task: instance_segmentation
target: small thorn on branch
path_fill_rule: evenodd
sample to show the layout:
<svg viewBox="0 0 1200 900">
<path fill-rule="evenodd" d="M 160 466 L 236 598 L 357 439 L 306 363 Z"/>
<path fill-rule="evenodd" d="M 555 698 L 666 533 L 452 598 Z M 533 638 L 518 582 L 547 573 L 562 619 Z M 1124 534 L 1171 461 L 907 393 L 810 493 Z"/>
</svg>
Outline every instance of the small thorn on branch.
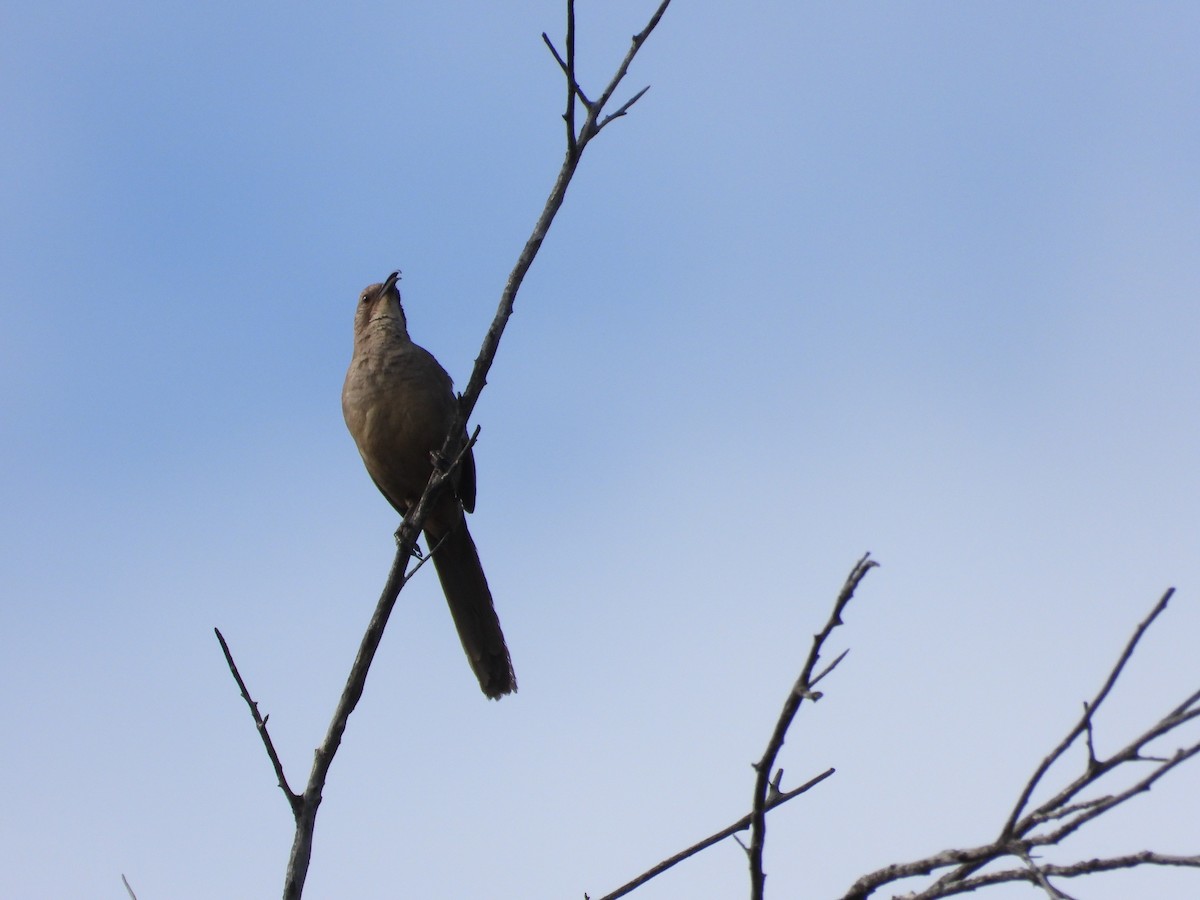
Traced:
<svg viewBox="0 0 1200 900">
<path fill-rule="evenodd" d="M 770 781 L 767 798 L 768 805 L 782 795 L 781 781 L 783 776 L 783 769 L 779 768 L 776 772 L 775 777 Z"/>
</svg>

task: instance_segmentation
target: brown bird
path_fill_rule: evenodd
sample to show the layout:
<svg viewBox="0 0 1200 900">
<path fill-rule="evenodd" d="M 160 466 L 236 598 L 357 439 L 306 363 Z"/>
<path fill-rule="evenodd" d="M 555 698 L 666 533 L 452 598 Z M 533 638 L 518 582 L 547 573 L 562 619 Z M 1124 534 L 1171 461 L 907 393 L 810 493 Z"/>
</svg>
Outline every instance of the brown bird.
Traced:
<svg viewBox="0 0 1200 900">
<path fill-rule="evenodd" d="M 381 284 L 369 285 L 359 297 L 354 324 L 354 347 L 342 394 L 343 414 L 370 476 L 385 498 L 402 515 L 417 503 L 432 472 L 432 454 L 439 454 L 458 410 L 450 376 L 430 353 L 410 340 L 397 284 L 400 272 L 394 272 Z M 484 693 L 493 700 L 516 690 L 516 681 L 508 651 L 486 579 L 463 513 L 475 510 L 476 474 L 472 450 L 468 450 L 448 489 L 439 493 L 424 524 L 424 534 L 464 650 Z"/>
</svg>

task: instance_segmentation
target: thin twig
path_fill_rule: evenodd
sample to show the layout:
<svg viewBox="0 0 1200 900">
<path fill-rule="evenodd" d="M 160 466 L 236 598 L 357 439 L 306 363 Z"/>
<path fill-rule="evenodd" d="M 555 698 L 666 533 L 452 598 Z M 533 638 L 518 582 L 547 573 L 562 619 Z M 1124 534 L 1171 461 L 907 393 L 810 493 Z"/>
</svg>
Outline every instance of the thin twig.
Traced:
<svg viewBox="0 0 1200 900">
<path fill-rule="evenodd" d="M 1084 713 L 1061 741 L 1040 763 L 1025 785 L 1000 832 L 997 843 L 1006 843 L 1019 833 L 1017 826 L 1033 793 L 1049 770 L 1081 736 L 1086 736 L 1091 726 L 1092 719 L 1109 694 L 1144 633 L 1165 609 L 1175 589 L 1167 590 L 1145 618 L 1139 623 L 1095 697 L 1084 705 Z M 963 879 L 978 870 L 979 865 L 971 864 L 946 873 L 938 880 L 942 883 L 949 883 Z M 1072 785 L 1065 789 L 1056 799 L 1073 796 L 1086 782 L 1094 766 L 1089 766 L 1087 771 Z"/>
<path fill-rule="evenodd" d="M 1172 857 L 1148 851 L 1128 856 L 1083 861 L 1067 866 L 1033 863 L 1033 850 L 1058 845 L 1085 825 L 1150 788 L 1172 770 L 1200 753 L 1200 742 L 1191 743 L 1166 757 L 1148 755 L 1147 745 L 1200 717 L 1199 690 L 1108 758 L 1100 759 L 1095 750 L 1094 715 L 1112 689 L 1149 625 L 1162 613 L 1173 592 L 1169 589 L 1135 630 L 1096 696 L 1084 706 L 1085 713 L 1059 745 L 1044 758 L 1024 786 L 1015 808 L 1021 815 L 1009 821 L 993 843 L 966 849 L 945 851 L 910 863 L 890 865 L 862 877 L 843 896 L 843 900 L 863 900 L 885 885 L 911 877 L 929 875 L 943 868 L 948 870 L 924 889 L 904 895 L 904 900 L 931 900 L 970 892 L 996 883 L 1026 881 L 1057 898 L 1069 896 L 1049 882 L 1051 877 L 1070 877 L 1138 865 L 1173 865 L 1200 867 L 1200 856 Z M 1034 789 L 1070 745 L 1083 735 L 1088 745 L 1082 773 L 1037 808 L 1025 812 Z M 1103 796 L 1081 799 L 1079 795 L 1122 764 L 1153 763 L 1150 771 L 1123 790 Z M 1027 863 L 1021 868 L 976 875 L 981 868 L 1005 857 L 1014 857 Z M 1053 822 L 1054 827 L 1038 828 Z"/>
<path fill-rule="evenodd" d="M 315 820 L 331 764 L 339 746 L 350 716 L 361 698 L 371 664 L 404 581 L 405 570 L 422 523 L 426 517 L 434 495 L 444 479 L 435 468 L 420 500 L 405 516 L 398 531 L 397 550 L 386 581 L 362 640 L 324 739 L 314 754 L 314 761 L 302 799 L 301 810 L 297 817 L 296 831 L 285 877 L 284 900 L 300 900 L 310 861 Z"/>
<path fill-rule="evenodd" d="M 577 139 L 575 128 L 575 101 L 577 96 L 582 97 L 582 91 L 579 85 L 576 72 L 575 11 L 574 0 L 567 0 L 567 18 L 566 35 L 567 57 L 567 103 L 565 117 L 567 132 L 568 155 L 578 154 Z"/>
<path fill-rule="evenodd" d="M 1178 750 L 1171 758 L 1163 761 L 1148 775 L 1120 793 L 1102 798 L 1055 830 L 1031 838 L 1029 843 L 1037 845 L 1056 845 L 1084 825 L 1135 796 L 1150 790 L 1153 784 L 1179 765 L 1200 753 L 1200 744 L 1195 744 L 1190 747 Z M 1026 830 L 1031 830 L 1034 823 L 1030 823 Z"/>
<path fill-rule="evenodd" d="M 627 73 L 629 67 L 637 53 L 656 26 L 669 5 L 670 0 L 663 0 L 644 29 L 632 37 L 630 48 L 614 76 L 598 99 L 589 110 L 588 119 L 581 128 L 581 144 L 585 143 L 613 119 L 623 115 L 633 103 L 643 95 L 648 88 L 643 88 L 633 99 L 629 101 L 614 115 L 597 124 L 598 117 Z"/>
<path fill-rule="evenodd" d="M 298 817 L 300 813 L 301 797 L 290 788 L 283 770 L 282 764 L 268 732 L 266 720 L 260 714 L 257 703 L 253 700 L 232 656 L 229 646 L 219 629 L 214 628 L 214 632 L 218 640 L 230 670 L 253 717 L 256 727 L 275 772 L 281 789 L 288 801 L 294 816 Z"/>
<path fill-rule="evenodd" d="M 1045 863 L 1037 867 L 1041 874 L 1058 878 L 1072 878 L 1148 865 L 1166 867 L 1200 868 L 1200 854 L 1189 856 L 1162 854 L 1150 851 L 1116 857 L 1084 860 L 1065 865 Z M 1000 870 L 966 879 L 954 884 L 903 895 L 902 900 L 932 900 L 969 893 L 998 884 L 1023 882 L 1036 883 L 1036 876 L 1026 866 L 1018 869 Z"/>
<path fill-rule="evenodd" d="M 448 531 L 438 540 L 437 544 L 430 548 L 429 552 L 419 557 L 417 563 L 412 570 L 407 572 L 401 584 L 401 590 L 409 583 L 420 569 L 428 562 L 432 559 L 437 549 L 441 547 L 451 532 L 452 531 Z"/>
<path fill-rule="evenodd" d="M 1062 892 L 1050 883 L 1044 871 L 1036 864 L 1028 851 L 1023 848 L 1015 854 L 1025 863 L 1027 868 L 1033 876 L 1033 883 L 1042 888 L 1052 900 L 1076 900 Z"/>
<path fill-rule="evenodd" d="M 559 65 L 564 75 L 569 74 L 570 70 L 557 49 L 546 32 L 542 32 L 542 37 L 543 41 Z"/>
<path fill-rule="evenodd" d="M 136 894 L 134 892 L 124 874 L 121 875 L 123 884 L 129 895 L 132 900 L 137 900 Z"/>
<path fill-rule="evenodd" d="M 1172 588 L 1167 590 L 1145 619 L 1138 625 L 1096 696 L 1086 705 L 1084 714 L 1058 746 L 1042 761 L 1026 784 L 1002 829 L 1001 834 L 1010 834 L 1021 816 L 1033 792 L 1053 763 L 1059 759 L 1081 734 L 1089 728 L 1091 720 L 1110 692 L 1146 630 L 1165 609 L 1174 592 Z"/>
<path fill-rule="evenodd" d="M 591 107 L 591 102 L 575 79 L 573 65 L 569 66 L 546 33 L 542 32 L 542 37 L 544 42 L 567 78 L 573 95 L 578 97 L 585 107 Z M 563 116 L 568 126 L 568 134 L 574 137 L 574 124 L 571 120 L 573 113 L 573 104 Z M 572 146 L 571 137 L 568 137 L 568 146 Z"/>
<path fill-rule="evenodd" d="M 614 112 L 605 116 L 597 125 L 596 130 L 597 133 L 612 121 L 618 118 L 625 116 L 629 110 L 650 88 L 647 85 L 636 93 L 620 107 Z"/>
<path fill-rule="evenodd" d="M 575 78 L 574 39 L 574 0 L 568 0 L 568 26 L 571 31 L 568 42 L 568 55 L 566 61 L 550 46 L 566 75 L 569 95 L 580 97 L 589 112 L 586 120 L 576 135 L 573 124 L 568 122 L 569 135 L 567 150 L 561 167 L 537 221 L 506 281 L 496 313 L 486 335 L 468 383 L 460 399 L 459 419 L 448 435 L 445 453 L 449 453 L 454 436 L 460 433 L 471 415 L 486 383 L 486 378 L 509 318 L 513 313 L 516 295 L 538 252 L 553 221 L 565 198 L 566 192 L 586 146 L 598 131 L 594 124 L 596 116 L 603 112 L 613 93 L 624 77 L 635 56 L 661 19 L 671 0 L 662 0 L 646 27 L 633 38 L 633 43 L 599 100 L 588 102 Z M 573 111 L 573 103 L 568 103 L 568 109 Z"/>
<path fill-rule="evenodd" d="M 682 851 L 664 860 L 645 872 L 598 900 L 615 900 L 628 894 L 645 883 L 686 859 L 715 844 L 748 828 L 751 822 L 751 815 L 747 814 L 737 821 Z M 810 789 L 834 774 L 835 770 L 830 768 L 796 788 L 786 792 L 778 792 L 768 802 L 765 808 L 768 812 Z"/>
<path fill-rule="evenodd" d="M 1200 701 L 1200 690 L 1190 696 L 1170 713 L 1170 717 L 1180 715 L 1194 706 Z"/>
<path fill-rule="evenodd" d="M 763 851 L 765 843 L 766 815 L 771 774 L 789 728 L 804 699 L 818 700 L 821 694 L 813 691 L 813 672 L 819 660 L 824 643 L 835 628 L 842 624 L 842 614 L 865 575 L 878 564 L 865 554 L 854 566 L 846 580 L 823 629 L 813 637 L 813 642 L 800 674 L 787 698 L 763 756 L 755 765 L 756 776 L 751 815 L 751 838 L 748 850 L 751 878 L 751 900 L 762 900 L 765 882 L 763 867 Z M 844 656 L 844 652 L 821 676 L 825 676 Z"/>
<path fill-rule="evenodd" d="M 841 653 L 827 666 L 819 673 L 812 678 L 809 683 L 810 688 L 815 687 L 820 681 L 834 670 L 849 653 L 849 647 Z M 820 692 L 814 692 L 814 699 L 820 699 Z"/>
</svg>

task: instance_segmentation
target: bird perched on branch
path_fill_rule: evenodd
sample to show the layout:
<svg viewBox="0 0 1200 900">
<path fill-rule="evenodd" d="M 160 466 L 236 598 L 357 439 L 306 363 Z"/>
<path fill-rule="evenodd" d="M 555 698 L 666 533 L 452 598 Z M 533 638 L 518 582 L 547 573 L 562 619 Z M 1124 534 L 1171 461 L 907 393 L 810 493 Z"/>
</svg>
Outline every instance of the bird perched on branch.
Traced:
<svg viewBox="0 0 1200 900">
<path fill-rule="evenodd" d="M 439 455 L 459 411 L 450 376 L 430 353 L 410 340 L 397 284 L 400 272 L 394 272 L 382 283 L 368 286 L 359 297 L 354 323 L 354 350 L 342 392 L 343 414 L 370 476 L 383 495 L 402 516 L 417 503 L 432 473 L 434 456 Z M 486 579 L 463 513 L 474 511 L 476 487 L 473 451 L 469 447 L 448 485 L 439 492 L 424 523 L 424 531 L 442 588 L 464 649 L 483 692 L 493 700 L 516 690 L 516 681 L 505 640 Z M 465 431 L 455 453 L 460 452 L 467 439 Z"/>
</svg>

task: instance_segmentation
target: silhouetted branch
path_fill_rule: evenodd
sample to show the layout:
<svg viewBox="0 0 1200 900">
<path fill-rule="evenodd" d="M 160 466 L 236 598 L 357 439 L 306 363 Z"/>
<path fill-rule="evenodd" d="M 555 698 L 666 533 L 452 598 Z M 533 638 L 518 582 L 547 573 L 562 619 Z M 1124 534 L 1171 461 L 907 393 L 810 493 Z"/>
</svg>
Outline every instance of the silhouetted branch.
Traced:
<svg viewBox="0 0 1200 900">
<path fill-rule="evenodd" d="M 543 39 L 565 76 L 567 84 L 567 106 L 563 116 L 567 129 L 568 158 L 579 155 L 588 141 L 613 120 L 622 117 L 649 90 L 649 86 L 643 87 L 614 112 L 601 119 L 600 117 L 615 91 L 627 73 L 630 64 L 665 12 L 671 0 L 663 0 L 645 28 L 631 38 L 631 46 L 620 66 L 597 101 L 590 101 L 578 83 L 575 64 L 575 21 L 574 0 L 568 0 L 568 16 L 566 36 L 566 60 L 559 52 L 546 33 L 541 34 Z M 576 131 L 576 102 L 582 104 L 587 114 L 583 126 Z"/>
<path fill-rule="evenodd" d="M 631 47 L 601 97 L 595 101 L 588 101 L 577 81 L 575 70 L 574 29 L 574 1 L 568 0 L 568 23 L 567 58 L 563 59 L 544 33 L 544 39 L 565 74 L 568 94 L 567 110 L 564 116 L 568 124 L 567 152 L 543 209 L 506 282 L 495 317 L 487 333 L 467 386 L 460 399 L 460 429 L 470 417 L 481 393 L 508 319 L 513 311 L 516 295 L 565 197 L 566 192 L 586 146 L 599 130 L 596 123 L 638 52 L 660 20 L 671 0 L 663 0 L 643 30 L 633 37 Z M 578 97 L 587 111 L 587 116 L 577 135 L 574 129 L 575 102 Z M 450 439 L 460 432 L 452 431 Z M 627 111 L 631 101 L 621 111 Z"/>
<path fill-rule="evenodd" d="M 656 26 L 669 5 L 670 0 L 663 0 L 643 30 L 632 37 L 630 48 L 614 76 L 596 102 L 588 106 L 588 118 L 581 130 L 580 143 L 585 143 L 613 119 L 621 116 L 650 88 L 646 87 L 638 92 L 612 115 L 597 123 L 598 118 L 625 76 L 635 56 Z"/>
<path fill-rule="evenodd" d="M 836 599 L 833 610 L 824 628 L 814 636 L 812 647 L 775 727 L 763 758 L 755 766 L 757 777 L 751 812 L 729 826 L 663 861 L 599 900 L 617 900 L 680 862 L 713 845 L 748 828 L 752 834 L 750 847 L 738 841 L 751 857 L 752 863 L 757 853 L 759 878 L 757 882 L 760 898 L 762 886 L 761 864 L 765 814 L 810 789 L 834 774 L 835 769 L 830 768 L 796 788 L 785 791 L 781 788 L 783 769 L 776 770 L 773 780 L 763 774 L 771 772 L 789 727 L 803 699 L 818 700 L 822 694 L 812 690 L 813 686 L 839 664 L 849 651 L 843 651 L 816 677 L 812 673 L 820 658 L 820 651 L 833 629 L 842 624 L 841 615 L 866 573 L 878 565 L 866 554 L 856 563 Z"/>
<path fill-rule="evenodd" d="M 1170 589 L 1166 592 L 1143 621 L 1138 626 L 1099 691 L 1090 703 L 1085 703 L 1082 717 L 1058 745 L 1039 765 L 1025 786 L 1002 830 L 1002 835 L 1012 834 L 1020 817 L 1032 794 L 1048 770 L 1083 733 L 1087 734 L 1090 759 L 1094 762 L 1095 756 L 1092 748 L 1091 727 L 1092 717 L 1107 697 L 1144 633 L 1158 616 L 1165 610 L 1174 589 Z"/>
<path fill-rule="evenodd" d="M 1166 608 L 1174 589 L 1168 590 L 1136 628 L 1101 687 L 1064 739 L 1041 761 L 1023 787 L 1012 810 L 994 841 L 977 847 L 945 851 L 913 862 L 888 866 L 860 878 L 844 896 L 842 900 L 864 900 L 881 887 L 900 880 L 948 869 L 926 888 L 904 895 L 904 900 L 930 900 L 966 893 L 994 884 L 1025 881 L 1056 897 L 1068 897 L 1049 880 L 1144 865 L 1200 867 L 1200 856 L 1170 856 L 1150 851 L 1119 857 L 1085 860 L 1068 865 L 1037 862 L 1035 850 L 1057 845 L 1089 823 L 1152 787 L 1158 780 L 1200 752 L 1200 741 L 1189 742 L 1168 756 L 1150 754 L 1148 745 L 1200 717 L 1200 690 L 1190 696 L 1108 758 L 1102 758 L 1095 753 L 1094 716 L 1112 690 L 1148 628 Z M 1037 807 L 1027 812 L 1032 795 L 1056 762 L 1082 737 L 1086 752 L 1082 772 Z M 1101 778 L 1131 763 L 1150 764 L 1149 771 L 1121 791 L 1086 797 L 1080 795 L 1096 786 Z M 975 875 L 982 867 L 1010 856 L 1026 863 L 1023 867 Z"/>
<path fill-rule="evenodd" d="M 914 900 L 921 898 L 946 897 L 969 893 L 994 885 L 1021 882 L 1043 883 L 1051 877 L 1060 878 L 1071 878 L 1147 865 L 1166 867 L 1179 867 L 1200 868 L 1200 855 L 1188 856 L 1171 855 L 1144 851 L 1140 853 L 1117 857 L 1086 860 L 1067 865 L 1045 863 L 1036 865 L 1036 872 L 1028 868 L 1003 870 L 966 879 L 952 887 L 944 889 L 935 894 L 925 892 L 906 895 L 901 900 Z"/>
<path fill-rule="evenodd" d="M 754 765 L 756 776 L 751 815 L 751 841 L 748 850 L 751 878 L 751 897 L 755 900 L 762 900 L 765 882 L 763 861 L 768 803 L 768 790 L 771 785 L 771 773 L 789 728 L 804 700 L 818 701 L 822 695 L 812 688 L 840 662 L 848 651 L 844 651 L 817 676 L 812 676 L 825 642 L 835 628 L 842 624 L 842 614 L 865 575 L 878 564 L 865 554 L 854 566 L 836 600 L 832 611 L 823 629 L 814 636 L 811 648 L 800 673 L 787 698 L 762 758 Z M 777 790 L 781 770 L 773 783 Z"/>
<path fill-rule="evenodd" d="M 597 126 L 599 117 L 641 46 L 656 25 L 671 0 L 663 0 L 644 29 L 633 38 L 633 43 L 599 101 L 592 102 L 582 92 L 575 75 L 575 20 L 573 0 L 568 0 L 567 55 L 565 61 L 543 35 L 568 80 L 568 144 L 565 158 L 544 207 L 505 284 L 497 312 L 487 332 L 467 386 L 459 401 L 458 418 L 449 432 L 421 497 L 406 513 L 396 533 L 397 552 L 322 743 L 315 752 L 313 765 L 303 794 L 298 795 L 288 787 L 279 758 L 266 731 L 266 720 L 261 718 L 242 681 L 223 637 L 217 633 L 228 663 L 248 705 L 296 821 L 296 832 L 285 879 L 284 900 L 300 900 L 311 857 L 313 829 L 325 782 L 349 718 L 362 695 L 369 669 L 400 591 L 406 582 L 405 571 L 434 498 L 461 462 L 478 433 L 460 447 L 462 433 L 483 388 L 521 284 L 565 198 L 565 194 L 586 145 L 607 122 L 626 113 L 643 90 Z M 574 128 L 575 102 L 582 102 L 588 114 L 578 136 Z"/>
<path fill-rule="evenodd" d="M 605 895 L 597 900 L 615 900 L 628 894 L 645 883 L 686 859 L 715 844 L 748 828 L 751 822 L 751 815 L 747 814 L 734 823 L 678 853 L 664 860 L 611 893 Z M 770 811 L 810 789 L 834 774 L 834 769 L 830 768 L 791 791 L 774 793 L 767 803 L 766 811 Z"/>
<path fill-rule="evenodd" d="M 282 764 L 267 730 L 267 719 L 261 716 L 256 702 L 252 699 L 235 663 L 227 643 L 219 629 L 214 628 L 214 632 L 218 640 L 230 670 L 251 713 L 262 742 L 274 769 L 281 789 L 287 798 L 294 815 L 299 815 L 300 796 L 291 789 L 284 774 Z"/>
</svg>

